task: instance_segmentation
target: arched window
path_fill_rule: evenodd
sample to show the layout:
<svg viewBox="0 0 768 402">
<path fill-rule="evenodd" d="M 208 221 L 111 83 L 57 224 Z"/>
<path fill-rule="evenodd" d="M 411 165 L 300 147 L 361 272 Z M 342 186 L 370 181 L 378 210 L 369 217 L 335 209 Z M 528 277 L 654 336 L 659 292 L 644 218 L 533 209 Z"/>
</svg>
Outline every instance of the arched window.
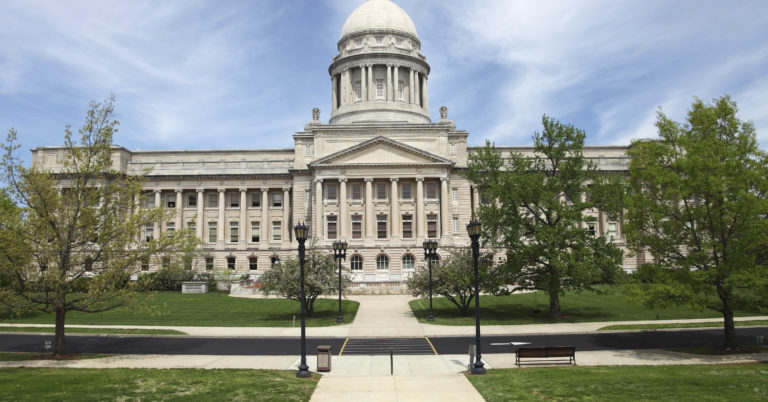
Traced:
<svg viewBox="0 0 768 402">
<path fill-rule="evenodd" d="M 403 257 L 402 262 L 402 269 L 405 270 L 413 270 L 415 266 L 415 259 L 413 255 L 411 254 L 407 254 Z"/>
<path fill-rule="evenodd" d="M 357 255 L 351 257 L 350 262 L 350 269 L 354 271 L 358 271 L 363 269 L 363 260 L 361 256 Z"/>
<path fill-rule="evenodd" d="M 389 268 L 389 260 L 387 256 L 382 254 L 377 257 L 376 262 L 377 270 L 388 270 Z"/>
</svg>

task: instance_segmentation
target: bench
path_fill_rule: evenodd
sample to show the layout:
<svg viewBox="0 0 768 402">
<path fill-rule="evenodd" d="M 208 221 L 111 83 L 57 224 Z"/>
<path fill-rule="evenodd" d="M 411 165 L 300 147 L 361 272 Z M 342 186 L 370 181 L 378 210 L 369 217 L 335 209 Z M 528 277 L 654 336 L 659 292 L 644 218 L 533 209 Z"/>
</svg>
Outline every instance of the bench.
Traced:
<svg viewBox="0 0 768 402">
<path fill-rule="evenodd" d="M 569 358 L 568 363 L 576 365 L 575 356 L 575 346 L 549 346 L 547 347 L 519 347 L 516 352 L 516 364 L 519 368 L 521 364 L 519 359 L 523 358 Z"/>
</svg>

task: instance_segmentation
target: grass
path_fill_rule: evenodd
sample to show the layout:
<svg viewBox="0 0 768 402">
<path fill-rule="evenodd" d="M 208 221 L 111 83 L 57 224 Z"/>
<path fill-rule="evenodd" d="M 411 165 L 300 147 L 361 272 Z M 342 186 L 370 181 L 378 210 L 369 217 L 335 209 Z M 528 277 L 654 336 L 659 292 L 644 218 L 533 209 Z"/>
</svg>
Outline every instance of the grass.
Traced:
<svg viewBox="0 0 768 402">
<path fill-rule="evenodd" d="M 549 299 L 545 293 L 539 292 L 516 294 L 505 296 L 481 296 L 480 316 L 482 325 L 504 325 L 581 322 L 620 321 L 708 318 L 723 318 L 720 313 L 709 309 L 698 310 L 687 307 L 673 307 L 662 310 L 654 310 L 629 302 L 623 294 L 619 286 L 608 287 L 603 285 L 601 289 L 607 294 L 599 294 L 592 292 L 568 292 L 560 298 L 562 318 L 554 321 L 548 317 Z M 474 325 L 474 308 L 470 308 L 470 315 L 463 316 L 455 306 L 445 298 L 433 298 L 433 308 L 435 319 L 431 324 L 444 325 Z M 410 307 L 420 322 L 427 323 L 429 303 L 428 299 L 418 299 L 410 302 Z M 747 316 L 760 314 L 756 311 L 737 310 L 736 316 Z"/>
<path fill-rule="evenodd" d="M 65 334 L 98 334 L 143 335 L 187 335 L 187 333 L 181 331 L 161 329 L 142 329 L 120 328 L 80 328 L 67 326 L 65 329 Z M 55 327 L 8 327 L 0 326 L 0 333 L 55 333 Z"/>
<path fill-rule="evenodd" d="M 469 380 L 487 401 L 534 400 L 623 400 L 708 401 L 714 400 L 735 401 L 764 400 L 768 392 L 768 364 L 749 364 L 741 365 L 635 366 L 572 367 L 552 368 L 499 369 L 491 370 L 484 376 L 467 375 Z"/>
<path fill-rule="evenodd" d="M 768 346 L 752 345 L 754 346 L 743 346 L 733 350 L 724 350 L 723 348 L 703 347 L 693 347 L 671 348 L 667 350 L 682 353 L 704 355 L 729 355 L 740 354 L 763 353 L 768 352 Z"/>
<path fill-rule="evenodd" d="M 19 361 L 42 360 L 54 360 L 50 354 L 29 353 L 9 352 L 0 352 L 0 361 Z M 113 354 L 76 354 L 74 355 L 70 355 L 56 360 L 80 360 L 102 358 L 116 356 Z"/>
<path fill-rule="evenodd" d="M 182 294 L 178 292 L 159 292 L 139 295 L 137 300 L 140 305 L 149 305 L 150 309 L 124 307 L 96 314 L 91 314 L 72 311 L 66 314 L 67 325 L 142 325 L 187 326 L 256 327 L 290 327 L 299 324 L 300 306 L 298 302 L 285 299 L 256 299 L 231 297 L 220 293 L 194 294 Z M 306 319 L 306 326 L 317 327 L 338 325 L 335 320 L 338 307 L 337 300 L 329 299 L 316 299 L 314 314 Z M 25 324 L 54 324 L 54 315 L 40 312 L 31 312 L 19 318 L 6 319 L 2 322 Z M 345 324 L 353 321 L 359 306 L 358 302 L 344 300 L 341 305 Z M 292 322 L 295 315 L 296 323 Z"/>
<path fill-rule="evenodd" d="M 246 400 L 275 401 L 309 401 L 320 377 L 316 374 L 307 379 L 297 379 L 294 371 L 258 370 L 234 370 L 172 369 L 157 370 L 147 369 L 42 369 L 22 368 L 18 369 L 0 369 L 0 400 L 66 400 L 89 401 L 116 400 L 193 400 L 216 401 Z"/>
<path fill-rule="evenodd" d="M 609 330 L 643 330 L 685 328 L 711 328 L 715 327 L 719 328 L 723 327 L 723 321 L 713 321 L 711 322 L 685 323 L 651 324 L 632 324 L 612 325 L 599 328 L 598 331 Z M 747 321 L 735 321 L 734 326 L 763 326 L 768 325 L 768 320 L 749 320 Z"/>
</svg>

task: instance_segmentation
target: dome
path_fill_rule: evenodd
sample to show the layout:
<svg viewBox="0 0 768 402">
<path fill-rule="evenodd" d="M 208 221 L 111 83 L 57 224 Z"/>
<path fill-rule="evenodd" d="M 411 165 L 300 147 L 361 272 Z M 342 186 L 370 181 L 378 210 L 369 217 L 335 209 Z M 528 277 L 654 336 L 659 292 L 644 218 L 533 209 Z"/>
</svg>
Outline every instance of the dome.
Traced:
<svg viewBox="0 0 768 402">
<path fill-rule="evenodd" d="M 371 30 L 388 30 L 410 35 L 418 39 L 417 31 L 414 23 L 404 10 L 389 0 L 367 0 L 364 4 L 358 7 L 347 19 L 342 29 L 342 38 L 353 34 Z"/>
</svg>

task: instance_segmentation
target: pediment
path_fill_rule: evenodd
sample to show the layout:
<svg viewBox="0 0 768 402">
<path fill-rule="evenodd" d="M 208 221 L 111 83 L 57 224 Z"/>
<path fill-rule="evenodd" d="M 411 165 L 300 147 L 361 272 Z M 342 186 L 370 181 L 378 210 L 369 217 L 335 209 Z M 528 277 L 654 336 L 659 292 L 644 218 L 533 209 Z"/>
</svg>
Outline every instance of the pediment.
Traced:
<svg viewBox="0 0 768 402">
<path fill-rule="evenodd" d="M 431 166 L 438 165 L 453 165 L 452 161 L 408 145 L 383 137 L 377 137 L 327 156 L 311 163 L 312 167 L 329 166 L 391 166 L 395 165 L 422 166 L 427 165 Z"/>
</svg>

